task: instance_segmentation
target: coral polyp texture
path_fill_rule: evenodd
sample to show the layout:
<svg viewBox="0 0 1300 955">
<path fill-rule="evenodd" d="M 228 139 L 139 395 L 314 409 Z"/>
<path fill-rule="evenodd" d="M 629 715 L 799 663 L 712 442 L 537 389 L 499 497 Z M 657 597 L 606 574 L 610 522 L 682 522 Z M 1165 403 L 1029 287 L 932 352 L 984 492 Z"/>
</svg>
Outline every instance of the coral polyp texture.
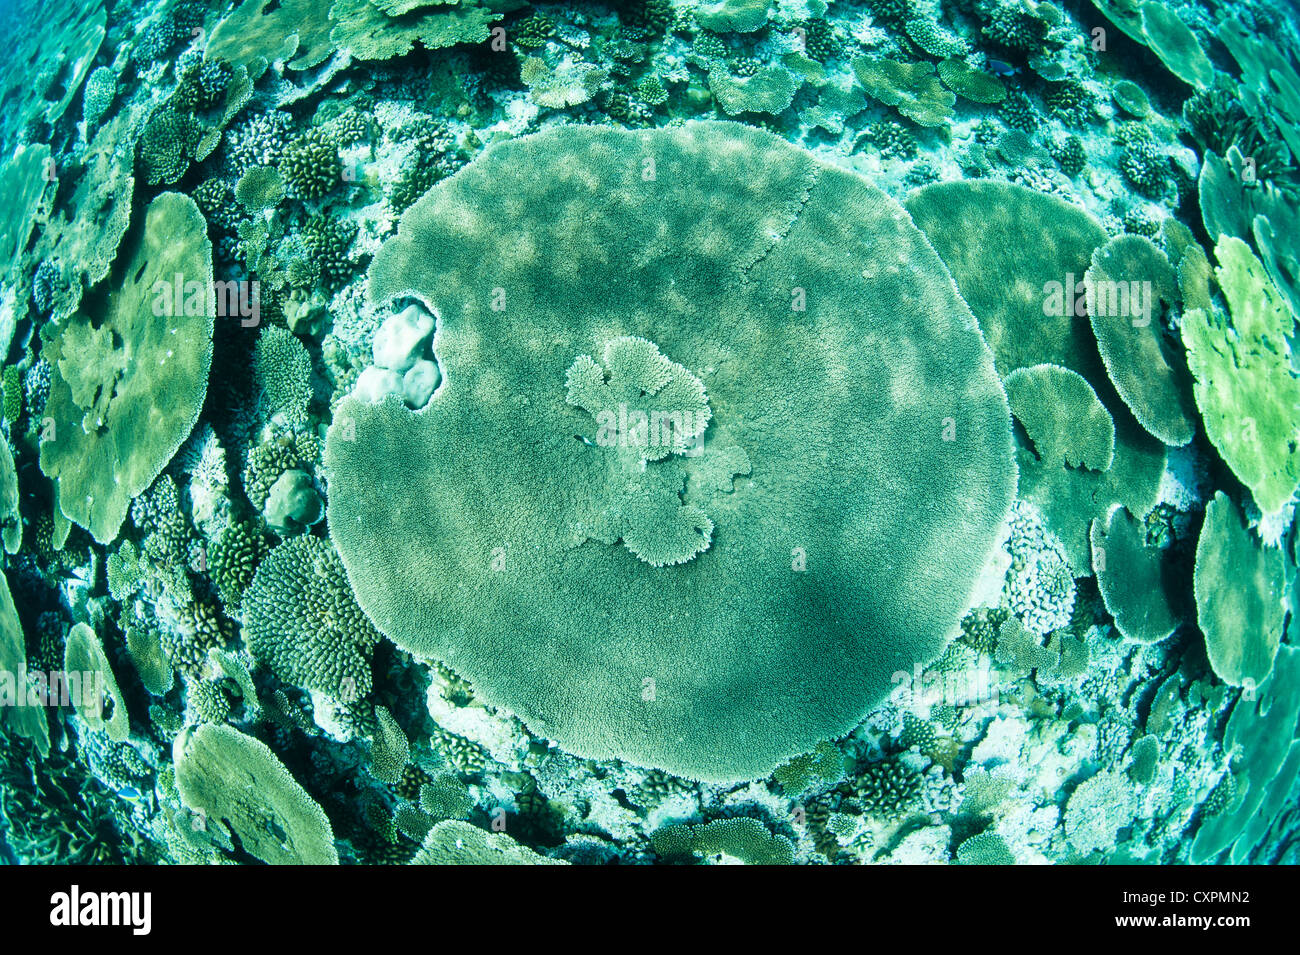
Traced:
<svg viewBox="0 0 1300 955">
<path fill-rule="evenodd" d="M 554 0 L 8 0 L 0 100 L 0 863 L 576 865 L 1104 864 L 1300 863 L 1300 357 L 1300 15 L 1268 0 Z"/>
<path fill-rule="evenodd" d="M 471 681 L 484 699 L 517 712 L 533 730 L 584 756 L 633 762 L 712 782 L 757 777 L 829 735 L 844 733 L 891 688 L 891 674 L 937 657 L 959 620 L 1012 498 L 1014 474 L 1006 403 L 985 344 L 943 266 L 898 204 L 866 182 L 766 134 L 738 125 L 699 123 L 671 131 L 555 130 L 497 147 L 413 205 L 370 269 L 370 293 L 377 303 L 412 290 L 439 316 L 433 346 L 447 380 L 426 410 L 344 401 L 326 445 L 330 529 L 363 608 L 389 638 L 416 654 L 444 660 Z"/>
</svg>

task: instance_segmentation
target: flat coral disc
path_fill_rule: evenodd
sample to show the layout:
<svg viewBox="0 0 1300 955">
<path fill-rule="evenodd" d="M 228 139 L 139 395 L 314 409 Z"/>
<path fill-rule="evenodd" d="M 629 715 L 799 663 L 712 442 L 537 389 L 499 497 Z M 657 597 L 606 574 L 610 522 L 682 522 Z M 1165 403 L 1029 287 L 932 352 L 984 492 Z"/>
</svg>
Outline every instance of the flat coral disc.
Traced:
<svg viewBox="0 0 1300 955">
<path fill-rule="evenodd" d="M 425 409 L 347 399 L 340 407 L 327 441 L 330 531 L 362 607 L 382 632 L 406 650 L 445 662 L 473 683 L 481 699 L 517 712 L 533 731 L 586 758 L 616 757 L 697 779 L 725 781 L 763 776 L 780 761 L 850 729 L 896 685 L 939 654 L 957 627 L 1014 494 L 1015 476 L 1007 401 L 976 323 L 940 259 L 900 205 L 868 183 L 768 134 L 739 124 L 706 122 L 647 132 L 566 126 L 496 146 L 413 205 L 371 266 L 369 291 L 378 303 L 413 292 L 439 316 L 433 347 L 445 379 Z M 590 411 L 567 399 L 566 372 L 592 393 L 614 369 L 598 364 L 611 342 L 628 336 L 654 343 L 660 388 L 704 386 L 710 416 L 701 446 L 645 461 L 645 478 L 613 466 Z M 657 567 L 636 552 L 672 558 Z"/>
</svg>

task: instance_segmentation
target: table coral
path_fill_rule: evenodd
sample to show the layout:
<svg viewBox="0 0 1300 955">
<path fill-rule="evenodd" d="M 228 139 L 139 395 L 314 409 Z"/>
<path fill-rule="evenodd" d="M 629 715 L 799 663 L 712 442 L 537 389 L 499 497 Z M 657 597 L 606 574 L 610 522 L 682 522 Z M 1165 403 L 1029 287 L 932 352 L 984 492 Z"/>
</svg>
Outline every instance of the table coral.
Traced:
<svg viewBox="0 0 1300 955">
<path fill-rule="evenodd" d="M 52 336 L 43 348 L 46 359 L 54 370 L 46 412 L 55 425 L 45 431 L 40 449 L 40 469 L 55 482 L 63 514 L 89 530 L 101 544 L 114 540 L 132 499 L 151 484 L 187 438 L 203 406 L 212 351 L 214 312 L 210 300 L 212 277 L 211 248 L 204 219 L 192 200 L 178 193 L 163 193 L 151 203 L 97 323 L 80 314 L 61 327 L 44 326 Z"/>
<path fill-rule="evenodd" d="M 398 404 L 342 403 L 328 437 L 329 528 L 366 612 L 399 646 L 444 660 L 464 674 L 486 701 L 508 706 L 536 731 L 585 756 L 616 755 L 696 779 L 733 779 L 766 774 L 779 762 L 843 731 L 888 690 L 898 663 L 936 656 L 960 618 L 1008 503 L 1013 481 L 1004 395 L 973 322 L 931 250 L 898 207 L 862 180 L 818 162 L 775 138 L 734 124 L 693 124 L 674 131 L 628 133 L 567 127 L 498 147 L 416 203 L 371 267 L 370 294 L 380 301 L 414 288 L 440 317 L 434 347 L 445 383 L 425 411 Z M 623 448 L 603 448 L 591 414 L 566 402 L 565 373 L 580 355 L 594 355 L 624 336 L 645 341 L 704 385 L 711 413 L 700 452 L 646 463 L 646 471 L 680 468 L 681 504 L 702 509 L 714 524 L 711 547 L 682 564 L 656 566 L 602 542 L 634 525 L 605 524 L 593 539 L 583 515 L 600 515 L 612 461 Z M 643 484 L 629 483 L 622 521 L 646 500 Z M 584 388 L 595 385 L 594 362 L 577 361 Z"/>
</svg>

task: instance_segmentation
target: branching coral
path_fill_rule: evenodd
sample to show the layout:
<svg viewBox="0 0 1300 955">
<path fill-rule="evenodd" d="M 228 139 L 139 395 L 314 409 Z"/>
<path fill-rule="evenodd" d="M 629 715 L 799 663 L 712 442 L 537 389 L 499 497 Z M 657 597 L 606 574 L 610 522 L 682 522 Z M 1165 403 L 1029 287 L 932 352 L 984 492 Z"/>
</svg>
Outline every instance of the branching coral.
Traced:
<svg viewBox="0 0 1300 955">
<path fill-rule="evenodd" d="M 342 565 L 329 542 L 311 536 L 293 538 L 275 547 L 259 566 L 244 600 L 245 639 L 252 655 L 265 663 L 285 682 L 347 703 L 367 695 L 372 687 L 371 657 L 380 637 L 355 602 Z"/>
<path fill-rule="evenodd" d="M 255 524 L 248 521 L 238 521 L 227 525 L 210 545 L 206 557 L 209 574 L 225 606 L 236 612 L 241 606 L 243 595 L 251 583 L 259 563 L 269 550 L 264 537 Z"/>
<path fill-rule="evenodd" d="M 923 779 L 921 774 L 909 768 L 896 758 L 887 758 L 866 763 L 857 769 L 852 777 L 851 784 L 852 790 L 865 815 L 892 821 L 901 819 L 918 810 L 923 787 Z"/>
<path fill-rule="evenodd" d="M 262 409 L 267 418 L 281 416 L 284 422 L 294 428 L 302 428 L 307 422 L 307 413 L 312 394 L 311 382 L 312 368 L 310 356 L 304 347 L 293 334 L 282 328 L 272 326 L 261 330 L 255 349 L 255 366 L 257 381 L 260 388 Z"/>
<path fill-rule="evenodd" d="M 285 112 L 273 111 L 254 115 L 239 125 L 226 131 L 226 154 L 235 172 L 241 174 L 253 166 L 270 166 L 278 162 L 281 154 L 289 142 L 289 133 L 292 128 L 292 120 Z"/>
<path fill-rule="evenodd" d="M 192 154 L 202 135 L 200 124 L 193 117 L 164 106 L 151 117 L 138 144 L 139 164 L 147 182 L 151 184 L 169 184 L 177 182 L 189 168 Z"/>
<path fill-rule="evenodd" d="M 97 126 L 112 104 L 117 92 L 117 76 L 108 66 L 99 66 L 87 78 L 83 95 L 83 114 L 87 129 L 87 139 L 92 138 L 91 129 Z"/>
<path fill-rule="evenodd" d="M 1070 796 L 1066 806 L 1063 821 L 1066 835 L 1071 845 L 1081 853 L 1105 852 L 1113 849 L 1118 831 L 1128 823 L 1136 795 L 1131 782 L 1121 774 L 1113 771 L 1103 771 L 1080 783 Z"/>
<path fill-rule="evenodd" d="M 1119 168 L 1126 179 L 1140 194 L 1158 199 L 1168 191 L 1172 181 L 1170 160 L 1149 135 L 1133 135 L 1128 138 L 1119 162 Z"/>
<path fill-rule="evenodd" d="M 312 130 L 290 141 L 279 156 L 278 170 L 290 195 L 305 199 L 317 199 L 337 188 L 341 181 L 343 172 L 335 144 L 320 130 Z"/>
<path fill-rule="evenodd" d="M 250 449 L 243 474 L 245 492 L 249 500 L 259 512 L 264 508 L 271 488 L 285 472 L 293 470 L 310 471 L 319 461 L 320 455 L 319 440 L 307 431 L 294 434 L 276 434 Z"/>
<path fill-rule="evenodd" d="M 1021 502 L 1014 506 L 1009 522 L 1010 533 L 1007 548 L 1013 560 L 1008 575 L 1007 591 L 1010 607 L 1028 630 L 1043 636 L 1068 624 L 1075 601 L 1075 586 L 1069 562 L 1060 540 L 1046 526 L 1036 508 Z"/>
</svg>

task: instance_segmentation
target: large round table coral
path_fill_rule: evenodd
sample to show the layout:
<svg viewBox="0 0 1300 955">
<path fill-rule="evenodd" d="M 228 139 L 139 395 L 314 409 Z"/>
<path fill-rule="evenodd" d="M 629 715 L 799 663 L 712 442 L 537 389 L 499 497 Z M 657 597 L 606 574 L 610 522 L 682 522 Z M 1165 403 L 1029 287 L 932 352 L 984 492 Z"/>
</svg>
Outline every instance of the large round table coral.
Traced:
<svg viewBox="0 0 1300 955">
<path fill-rule="evenodd" d="M 414 204 L 371 265 L 370 294 L 380 304 L 428 309 L 438 320 L 432 346 L 443 380 L 428 405 L 413 411 L 398 398 L 343 401 L 327 441 L 330 532 L 363 609 L 385 635 L 417 656 L 441 660 L 473 683 L 481 700 L 513 710 L 537 734 L 584 758 L 617 758 L 708 782 L 756 778 L 828 737 L 846 733 L 894 687 L 942 652 L 964 613 L 1014 494 L 1015 470 L 1006 398 L 977 325 L 938 256 L 899 205 L 868 182 L 750 126 L 708 122 L 649 132 L 567 126 L 497 145 Z"/>
</svg>

